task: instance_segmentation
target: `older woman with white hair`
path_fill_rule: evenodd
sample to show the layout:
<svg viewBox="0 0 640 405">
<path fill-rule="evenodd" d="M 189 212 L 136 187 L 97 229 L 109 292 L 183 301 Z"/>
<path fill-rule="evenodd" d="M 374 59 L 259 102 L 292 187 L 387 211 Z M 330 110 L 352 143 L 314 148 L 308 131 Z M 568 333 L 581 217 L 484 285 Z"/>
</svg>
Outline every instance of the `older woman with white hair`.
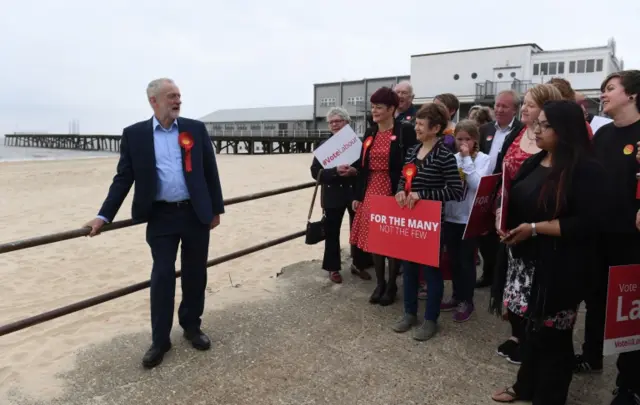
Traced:
<svg viewBox="0 0 640 405">
<path fill-rule="evenodd" d="M 357 172 L 356 165 L 342 165 L 335 168 L 321 170 L 322 166 L 318 160 L 314 158 L 311 168 L 311 174 L 314 179 L 319 180 L 322 187 L 321 202 L 325 216 L 325 247 L 322 268 L 328 272 L 330 280 L 336 283 L 342 283 L 341 265 L 340 231 L 345 211 L 349 213 L 350 227 L 353 221 L 354 213 L 351 206 L 353 200 L 355 183 Z M 351 273 L 365 280 L 370 280 L 371 276 L 366 272 L 366 268 L 371 267 L 372 263 L 371 256 L 352 244 L 351 253 L 352 258 Z M 336 134 L 351 121 L 348 111 L 341 107 L 333 107 L 328 112 L 326 117 L 329 128 L 332 134 Z"/>
</svg>

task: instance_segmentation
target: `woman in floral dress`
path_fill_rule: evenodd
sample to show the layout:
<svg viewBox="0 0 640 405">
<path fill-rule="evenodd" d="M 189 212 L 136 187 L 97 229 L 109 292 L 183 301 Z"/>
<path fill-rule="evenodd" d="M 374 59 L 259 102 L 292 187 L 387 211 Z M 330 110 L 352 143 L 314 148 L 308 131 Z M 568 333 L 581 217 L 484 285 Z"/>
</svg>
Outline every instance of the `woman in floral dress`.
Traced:
<svg viewBox="0 0 640 405">
<path fill-rule="evenodd" d="M 590 288 L 595 273 L 597 260 L 597 235 L 604 228 L 607 211 L 606 173 L 604 167 L 595 160 L 581 109 L 575 102 L 564 100 L 547 102 L 533 125 L 537 146 L 543 150 L 524 161 L 512 182 L 508 196 L 509 212 L 506 232 L 499 231 L 502 242 L 507 245 L 508 268 L 503 300 L 510 313 L 522 319 L 523 334 L 519 336 L 521 359 L 521 365 L 514 385 L 496 392 L 492 397 L 497 402 L 532 401 L 534 405 L 565 405 L 572 377 L 574 361 L 573 332 L 578 307 Z"/>
<path fill-rule="evenodd" d="M 521 111 L 521 121 L 524 126 L 513 141 L 506 139 L 504 145 L 509 145 L 503 161 L 503 169 L 504 177 L 509 183 L 515 178 L 524 161 L 541 150 L 536 144 L 536 135 L 532 124 L 537 120 L 545 102 L 562 100 L 562 96 L 558 89 L 549 84 L 541 84 L 533 87 L 526 93 Z M 504 307 L 503 298 L 506 281 L 518 275 L 521 283 L 527 288 L 531 283 L 531 275 L 527 272 L 520 272 L 516 270 L 512 262 L 508 260 L 508 252 L 504 245 L 501 245 L 497 255 L 497 273 L 492 287 L 491 308 L 495 313 L 500 314 L 506 309 L 506 315 L 511 325 L 512 333 L 510 338 L 498 346 L 497 353 L 511 363 L 518 365 L 522 362 L 519 343 L 523 333 L 523 320 L 522 316 Z M 501 218 L 501 208 L 497 207 L 496 222 Z M 499 204 L 501 200 L 501 186 L 495 201 Z M 496 223 L 496 229 L 500 229 L 500 224 Z"/>
<path fill-rule="evenodd" d="M 382 87 L 371 96 L 370 100 L 374 125 L 367 129 L 364 136 L 360 159 L 357 163 L 359 167 L 353 204 L 355 215 L 351 232 L 350 243 L 357 246 L 365 252 L 370 252 L 368 241 L 368 232 L 371 195 L 392 196 L 397 188 L 401 173 L 406 150 L 417 143 L 415 131 L 411 124 L 402 122 L 398 123 L 394 118 L 394 114 L 399 102 L 397 94 L 387 87 Z M 384 306 L 392 304 L 395 300 L 397 289 L 396 279 L 399 269 L 400 261 L 394 258 L 387 258 L 383 256 L 372 254 L 376 276 L 377 285 L 370 298 L 370 302 Z M 386 258 L 389 262 L 389 271 L 388 282 L 385 277 L 386 269 Z"/>
</svg>

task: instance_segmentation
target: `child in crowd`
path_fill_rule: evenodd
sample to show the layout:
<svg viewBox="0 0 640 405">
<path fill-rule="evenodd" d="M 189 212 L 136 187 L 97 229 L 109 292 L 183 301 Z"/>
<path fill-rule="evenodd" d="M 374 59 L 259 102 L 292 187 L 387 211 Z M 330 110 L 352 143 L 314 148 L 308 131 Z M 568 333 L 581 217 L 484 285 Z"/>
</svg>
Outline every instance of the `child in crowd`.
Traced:
<svg viewBox="0 0 640 405">
<path fill-rule="evenodd" d="M 476 262 L 475 258 L 476 244 L 475 239 L 462 239 L 481 177 L 489 174 L 490 157 L 479 150 L 479 131 L 475 121 L 466 119 L 460 122 L 455 126 L 454 135 L 457 152 L 455 156 L 464 187 L 463 198 L 459 201 L 446 201 L 442 238 L 450 261 L 453 289 L 453 296 L 448 300 L 444 300 L 441 305 L 441 311 L 454 311 L 453 318 L 454 322 L 464 322 L 469 319 L 474 310 L 473 298 L 476 279 Z"/>
</svg>

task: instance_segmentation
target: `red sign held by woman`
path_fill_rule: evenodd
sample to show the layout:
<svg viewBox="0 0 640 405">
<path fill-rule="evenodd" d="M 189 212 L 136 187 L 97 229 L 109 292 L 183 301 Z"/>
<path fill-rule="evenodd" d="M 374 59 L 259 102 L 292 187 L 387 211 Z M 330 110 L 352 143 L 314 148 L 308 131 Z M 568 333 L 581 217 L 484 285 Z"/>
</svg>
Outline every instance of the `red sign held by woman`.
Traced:
<svg viewBox="0 0 640 405">
<path fill-rule="evenodd" d="M 420 200 L 413 209 L 399 207 L 394 197 L 380 196 L 371 196 L 368 244 L 372 253 L 431 266 L 440 267 L 440 244 L 442 203 L 438 201 Z"/>
</svg>

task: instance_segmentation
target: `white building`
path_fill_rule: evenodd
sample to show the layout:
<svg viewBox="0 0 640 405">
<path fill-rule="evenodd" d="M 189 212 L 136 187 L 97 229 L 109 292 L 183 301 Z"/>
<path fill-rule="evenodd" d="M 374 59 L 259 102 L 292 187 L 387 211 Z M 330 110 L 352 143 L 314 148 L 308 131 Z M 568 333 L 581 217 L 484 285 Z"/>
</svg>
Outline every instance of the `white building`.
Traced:
<svg viewBox="0 0 640 405">
<path fill-rule="evenodd" d="M 536 44 L 522 44 L 424 54 L 411 56 L 411 80 L 418 104 L 432 101 L 435 96 L 442 93 L 454 93 L 461 102 L 460 114 L 465 117 L 469 107 L 474 104 L 492 104 L 497 93 L 506 89 L 513 89 L 522 95 L 533 85 L 546 82 L 553 77 L 561 77 L 569 80 L 575 90 L 594 100 L 595 106 L 598 106 L 599 89 L 602 81 L 608 74 L 623 69 L 623 62 L 616 57 L 615 40 L 611 39 L 606 46 L 572 49 L 546 51 Z"/>
</svg>

